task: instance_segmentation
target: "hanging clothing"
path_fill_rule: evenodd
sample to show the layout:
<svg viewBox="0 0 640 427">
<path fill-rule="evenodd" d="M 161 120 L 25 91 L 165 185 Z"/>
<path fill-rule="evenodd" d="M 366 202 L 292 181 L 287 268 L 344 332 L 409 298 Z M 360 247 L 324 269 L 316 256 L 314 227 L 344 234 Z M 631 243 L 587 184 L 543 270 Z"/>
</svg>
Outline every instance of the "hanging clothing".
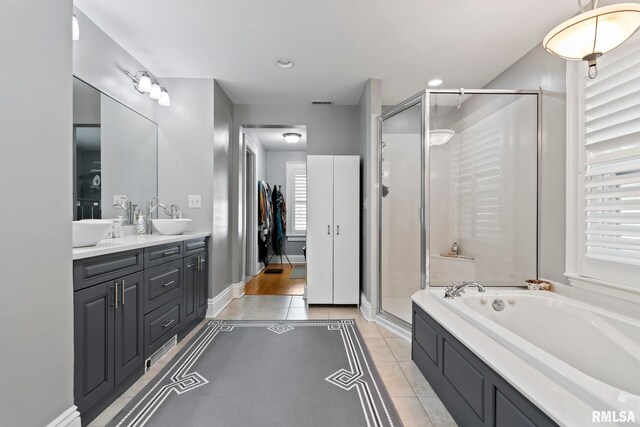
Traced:
<svg viewBox="0 0 640 427">
<path fill-rule="evenodd" d="M 273 233 L 272 244 L 275 256 L 281 256 L 283 252 L 284 241 L 286 233 L 286 205 L 284 195 L 281 190 L 281 186 L 274 186 L 272 193 L 273 221 Z"/>
<path fill-rule="evenodd" d="M 270 186 L 265 181 L 258 181 L 258 194 L 259 198 L 258 203 L 258 255 L 259 261 L 263 262 L 266 266 L 268 263 L 268 248 L 271 241 L 272 229 L 272 196 Z"/>
</svg>

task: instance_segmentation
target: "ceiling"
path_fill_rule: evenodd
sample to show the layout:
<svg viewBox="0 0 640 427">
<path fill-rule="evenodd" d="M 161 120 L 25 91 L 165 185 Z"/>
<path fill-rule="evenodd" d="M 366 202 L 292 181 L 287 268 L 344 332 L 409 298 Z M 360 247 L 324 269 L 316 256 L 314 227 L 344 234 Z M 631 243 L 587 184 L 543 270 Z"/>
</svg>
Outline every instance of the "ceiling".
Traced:
<svg viewBox="0 0 640 427">
<path fill-rule="evenodd" d="M 311 1 L 289 0 L 136 0 L 75 0 L 75 4 L 106 32 L 157 76 L 216 78 L 235 104 L 280 104 L 303 105 L 315 100 L 330 100 L 337 104 L 354 105 L 358 103 L 366 80 L 371 77 L 383 80 L 383 104 L 393 105 L 422 89 L 430 78 L 441 77 L 445 87 L 481 88 L 540 42 L 548 31 L 578 11 L 576 0 L 333 0 Z M 296 65 L 290 69 L 278 69 L 273 62 L 280 57 L 292 58 Z"/>
<path fill-rule="evenodd" d="M 268 151 L 306 151 L 307 147 L 307 135 L 306 126 L 302 125 L 300 126 L 280 127 L 274 126 L 250 128 L 243 128 L 244 132 L 248 134 L 250 139 L 255 141 L 259 141 L 263 148 Z M 302 136 L 298 143 L 292 144 L 285 141 L 282 135 L 287 132 L 300 133 Z"/>
</svg>

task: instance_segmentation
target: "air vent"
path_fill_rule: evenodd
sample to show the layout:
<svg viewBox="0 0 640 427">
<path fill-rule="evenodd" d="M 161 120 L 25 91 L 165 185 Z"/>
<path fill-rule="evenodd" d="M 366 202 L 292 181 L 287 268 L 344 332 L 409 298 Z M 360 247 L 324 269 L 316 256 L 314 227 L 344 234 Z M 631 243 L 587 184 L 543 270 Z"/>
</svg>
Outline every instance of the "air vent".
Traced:
<svg viewBox="0 0 640 427">
<path fill-rule="evenodd" d="M 310 103 L 313 105 L 332 105 L 332 101 L 325 101 L 317 100 Z"/>
</svg>

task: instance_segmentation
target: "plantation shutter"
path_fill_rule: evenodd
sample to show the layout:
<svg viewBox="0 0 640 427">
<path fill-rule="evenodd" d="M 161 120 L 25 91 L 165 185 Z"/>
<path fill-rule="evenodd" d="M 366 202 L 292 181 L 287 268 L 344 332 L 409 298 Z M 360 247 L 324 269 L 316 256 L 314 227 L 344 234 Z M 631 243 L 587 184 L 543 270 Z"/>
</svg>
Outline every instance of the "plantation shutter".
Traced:
<svg viewBox="0 0 640 427">
<path fill-rule="evenodd" d="M 296 235 L 306 235 L 307 221 L 307 186 L 306 163 L 302 162 L 287 162 L 287 188 L 288 198 L 287 203 L 289 204 L 290 222 L 289 234 Z"/>
<path fill-rule="evenodd" d="M 636 43 L 631 48 L 603 63 L 595 80 L 584 77 L 583 110 L 584 129 L 582 166 L 584 174 L 584 227 L 585 255 L 586 259 L 636 266 L 640 266 L 640 45 Z M 611 276 L 603 279 L 612 280 Z"/>
</svg>

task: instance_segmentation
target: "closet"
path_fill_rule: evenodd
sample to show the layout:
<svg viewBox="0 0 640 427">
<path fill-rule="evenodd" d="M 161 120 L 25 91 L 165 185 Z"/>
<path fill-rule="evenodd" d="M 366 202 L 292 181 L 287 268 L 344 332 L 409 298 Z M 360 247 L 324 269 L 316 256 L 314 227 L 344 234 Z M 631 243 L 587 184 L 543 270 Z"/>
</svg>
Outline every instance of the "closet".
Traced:
<svg viewBox="0 0 640 427">
<path fill-rule="evenodd" d="M 360 156 L 338 156 L 312 155 L 307 158 L 307 304 L 359 304 L 359 281 L 360 181 Z"/>
</svg>

